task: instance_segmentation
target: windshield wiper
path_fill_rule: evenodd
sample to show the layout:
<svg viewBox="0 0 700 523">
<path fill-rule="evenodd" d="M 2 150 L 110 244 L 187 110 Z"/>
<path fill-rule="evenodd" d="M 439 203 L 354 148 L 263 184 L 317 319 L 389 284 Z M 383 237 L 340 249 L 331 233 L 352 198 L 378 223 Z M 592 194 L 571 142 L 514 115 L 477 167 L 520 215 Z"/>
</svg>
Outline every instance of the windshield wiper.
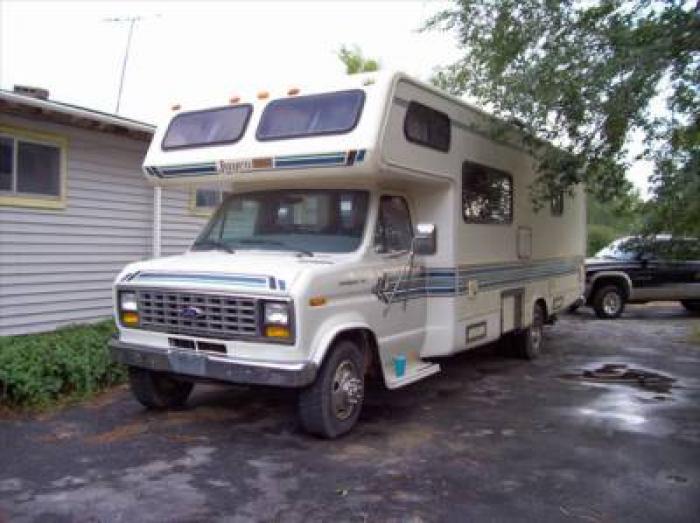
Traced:
<svg viewBox="0 0 700 523">
<path fill-rule="evenodd" d="M 208 239 L 196 243 L 192 246 L 191 250 L 198 251 L 210 250 L 215 249 L 221 250 L 232 254 L 235 252 L 230 246 L 223 242 L 215 240 Z"/>
<path fill-rule="evenodd" d="M 242 239 L 237 241 L 238 243 L 243 244 L 247 244 L 256 245 L 254 244 L 280 246 L 285 248 L 289 250 L 293 250 L 299 254 L 307 256 L 312 257 L 314 256 L 313 252 L 303 249 L 296 248 L 289 245 L 283 242 L 275 240 L 259 239 Z"/>
</svg>

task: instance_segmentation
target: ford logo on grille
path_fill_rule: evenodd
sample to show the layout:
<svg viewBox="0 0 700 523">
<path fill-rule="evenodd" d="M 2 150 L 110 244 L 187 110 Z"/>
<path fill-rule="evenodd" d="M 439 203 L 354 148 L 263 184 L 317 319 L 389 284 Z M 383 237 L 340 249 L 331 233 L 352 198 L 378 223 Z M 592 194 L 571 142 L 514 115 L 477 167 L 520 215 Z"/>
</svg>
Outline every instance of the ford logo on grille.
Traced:
<svg viewBox="0 0 700 523">
<path fill-rule="evenodd" d="M 191 319 L 195 319 L 200 317 L 204 315 L 204 312 L 199 308 L 192 306 L 186 306 L 179 314 L 184 318 Z"/>
</svg>

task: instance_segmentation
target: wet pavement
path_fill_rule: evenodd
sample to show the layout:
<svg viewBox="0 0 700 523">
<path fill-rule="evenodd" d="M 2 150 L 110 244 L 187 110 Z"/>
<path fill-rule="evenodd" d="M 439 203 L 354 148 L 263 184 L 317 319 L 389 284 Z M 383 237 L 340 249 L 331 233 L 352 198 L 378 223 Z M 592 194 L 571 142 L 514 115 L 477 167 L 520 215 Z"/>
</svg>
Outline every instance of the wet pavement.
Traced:
<svg viewBox="0 0 700 523">
<path fill-rule="evenodd" d="M 533 363 L 501 357 L 494 346 L 443 361 L 443 373 L 399 391 L 372 391 L 357 430 L 339 441 L 321 441 L 302 434 L 296 421 L 294 396 L 286 391 L 199 386 L 184 411 L 153 414 L 142 409 L 122 386 L 92 401 L 51 414 L 0 420 L 0 521 L 233 521 L 635 521 L 697 521 L 700 514 L 700 345 L 689 342 L 692 327 L 700 330 L 700 321 L 672 303 L 629 307 L 622 318 L 612 321 L 596 320 L 588 309 L 564 317 L 547 332 L 545 355 Z"/>
</svg>

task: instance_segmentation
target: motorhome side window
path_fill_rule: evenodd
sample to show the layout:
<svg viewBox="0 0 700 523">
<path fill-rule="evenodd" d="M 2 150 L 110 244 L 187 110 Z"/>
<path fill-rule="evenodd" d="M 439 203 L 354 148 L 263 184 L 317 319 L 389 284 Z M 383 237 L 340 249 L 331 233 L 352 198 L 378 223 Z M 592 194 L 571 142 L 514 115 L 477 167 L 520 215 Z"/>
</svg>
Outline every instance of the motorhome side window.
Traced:
<svg viewBox="0 0 700 523">
<path fill-rule="evenodd" d="M 462 190 L 463 218 L 466 223 L 483 224 L 512 224 L 513 212 L 513 187 L 512 176 L 505 172 L 472 162 L 464 162 L 462 170 Z"/>
<path fill-rule="evenodd" d="M 444 152 L 448 152 L 450 147 L 451 133 L 450 119 L 446 114 L 414 101 L 411 101 L 408 106 L 404 122 L 404 132 L 405 136 L 408 141 Z"/>
<path fill-rule="evenodd" d="M 256 134 L 257 139 L 261 141 L 306 137 L 318 135 L 339 134 L 350 132 L 356 126 L 361 114 L 365 96 L 363 91 L 358 90 L 345 91 L 274 100 L 267 105 L 261 117 Z"/>
<path fill-rule="evenodd" d="M 379 249 L 380 252 L 387 252 L 406 251 L 410 250 L 413 234 L 409 208 L 404 198 L 397 196 L 390 196 L 386 195 L 381 197 L 377 227 L 375 233 L 375 244 Z"/>
<path fill-rule="evenodd" d="M 168 150 L 210 145 L 232 144 L 240 140 L 245 131 L 252 112 L 252 105 L 239 105 L 208 110 L 186 112 L 180 114 L 173 118 L 169 125 L 162 142 L 162 150 Z"/>
<path fill-rule="evenodd" d="M 550 208 L 552 216 L 562 216 L 564 209 L 564 194 L 563 190 L 559 190 L 552 194 L 550 204 Z"/>
</svg>

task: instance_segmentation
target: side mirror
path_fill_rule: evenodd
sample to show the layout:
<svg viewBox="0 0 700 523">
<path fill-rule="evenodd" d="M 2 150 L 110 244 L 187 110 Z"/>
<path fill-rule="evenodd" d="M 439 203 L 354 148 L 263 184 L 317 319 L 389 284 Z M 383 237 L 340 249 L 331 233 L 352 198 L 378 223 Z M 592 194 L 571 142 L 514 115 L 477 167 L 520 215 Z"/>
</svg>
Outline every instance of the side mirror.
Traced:
<svg viewBox="0 0 700 523">
<path fill-rule="evenodd" d="M 419 255 L 430 255 L 435 254 L 437 247 L 437 232 L 435 224 L 428 224 L 422 223 L 417 225 L 413 241 L 413 253 Z"/>
</svg>

